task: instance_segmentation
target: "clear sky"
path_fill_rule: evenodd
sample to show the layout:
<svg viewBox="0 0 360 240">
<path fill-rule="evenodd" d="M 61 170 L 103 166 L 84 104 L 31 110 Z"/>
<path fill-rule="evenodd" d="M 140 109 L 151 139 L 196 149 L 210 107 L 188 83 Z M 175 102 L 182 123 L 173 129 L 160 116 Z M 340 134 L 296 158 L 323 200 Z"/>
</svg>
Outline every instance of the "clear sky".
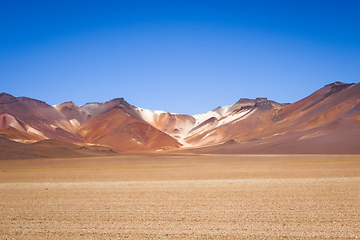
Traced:
<svg viewBox="0 0 360 240">
<path fill-rule="evenodd" d="M 267 97 L 278 102 L 294 102 L 303 98 L 325 85 L 335 81 L 360 82 L 360 0 L 260 1 L 256 0 L 236 1 L 198 1 L 192 0 L 150 1 L 125 0 L 113 1 L 65 1 L 33 1 L 0 0 L 0 92 L 6 92 L 15 96 L 25 96 L 42 100 L 52 105 L 68 101 L 81 105 L 90 102 L 102 102 L 122 96 L 129 104 L 148 109 L 190 114 L 202 113 L 220 106 L 233 104 L 240 98 Z"/>
</svg>

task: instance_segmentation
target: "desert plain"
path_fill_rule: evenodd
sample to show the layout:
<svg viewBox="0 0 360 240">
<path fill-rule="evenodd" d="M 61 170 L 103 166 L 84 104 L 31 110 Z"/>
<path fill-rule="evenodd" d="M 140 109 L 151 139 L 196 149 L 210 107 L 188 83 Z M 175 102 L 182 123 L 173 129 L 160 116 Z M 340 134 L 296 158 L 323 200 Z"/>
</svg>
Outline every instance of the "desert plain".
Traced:
<svg viewBox="0 0 360 240">
<path fill-rule="evenodd" d="M 0 160 L 0 239 L 360 239 L 360 155 L 203 155 L 125 154 L 119 156 L 76 158 L 5 160 Z"/>
</svg>

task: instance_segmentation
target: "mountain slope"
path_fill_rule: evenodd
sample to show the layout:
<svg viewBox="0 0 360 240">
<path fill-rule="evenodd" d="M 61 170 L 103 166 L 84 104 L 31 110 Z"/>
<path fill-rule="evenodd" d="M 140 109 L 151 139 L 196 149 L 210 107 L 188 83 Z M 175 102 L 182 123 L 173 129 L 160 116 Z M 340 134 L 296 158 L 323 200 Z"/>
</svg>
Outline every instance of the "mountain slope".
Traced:
<svg viewBox="0 0 360 240">
<path fill-rule="evenodd" d="M 336 82 L 325 86 L 307 97 L 291 104 L 281 104 L 266 98 L 246 99 L 241 98 L 238 102 L 228 106 L 220 107 L 202 114 L 191 115 L 170 113 L 162 111 L 153 111 L 133 106 L 122 98 L 118 98 L 102 103 L 88 103 L 82 106 L 78 106 L 71 102 L 66 102 L 55 106 L 51 106 L 41 101 L 24 97 L 14 97 L 5 93 L 0 93 L 0 136 L 17 142 L 30 143 L 46 139 L 55 139 L 78 144 L 93 144 L 97 146 L 108 146 L 123 151 L 141 151 L 176 150 L 205 153 L 360 153 L 359 131 L 360 127 L 360 84 L 349 84 Z"/>
<path fill-rule="evenodd" d="M 136 110 L 142 119 L 151 125 L 164 132 L 168 134 L 179 141 L 181 143 L 185 145 L 184 138 L 188 136 L 189 132 L 193 127 L 196 121 L 194 117 L 188 115 L 180 114 L 169 113 L 162 111 L 153 111 L 145 109 L 140 108 L 136 108 Z"/>
<path fill-rule="evenodd" d="M 79 129 L 79 134 L 83 136 L 86 142 L 100 144 L 108 145 L 120 150 L 137 151 L 164 149 L 176 148 L 182 146 L 177 141 L 165 133 L 157 129 L 144 121 L 134 118 L 124 110 L 124 106 L 120 105 L 115 107 L 109 111 L 90 120 L 84 124 Z"/>
<path fill-rule="evenodd" d="M 81 136 L 79 136 L 74 128 L 59 111 L 44 102 L 30 98 L 22 97 L 17 98 L 5 93 L 0 93 L 0 114 L 2 117 L 1 129 L 11 126 L 19 131 L 28 133 L 34 140 L 45 139 L 57 139 L 74 142 L 82 142 Z M 8 121 L 12 123 L 7 124 Z"/>
<path fill-rule="evenodd" d="M 0 160 L 17 159 L 23 159 L 46 158 L 69 158 L 80 157 L 103 156 L 111 155 L 116 154 L 114 150 L 106 148 L 100 148 L 89 146 L 85 147 L 76 145 L 59 140 L 48 139 L 40 141 L 36 143 L 30 144 L 16 143 L 18 142 L 11 141 L 0 136 Z"/>
<path fill-rule="evenodd" d="M 232 124 L 225 125 L 215 130 L 220 131 L 226 141 L 217 146 L 194 150 L 193 152 L 204 153 L 202 152 L 215 153 L 360 153 L 360 84 L 346 84 L 337 82 L 328 85 L 309 96 L 295 103 L 262 111 L 254 110 L 254 113 L 247 118 Z"/>
<path fill-rule="evenodd" d="M 74 143 L 89 143 L 106 145 L 117 148 L 118 150 L 137 151 L 147 151 L 161 149 L 167 149 L 182 146 L 178 142 L 167 134 L 155 128 L 144 121 L 136 109 L 121 98 L 114 99 L 104 103 L 89 103 L 83 106 L 76 106 L 73 102 L 68 102 L 54 106 L 51 106 L 43 102 L 33 99 L 21 97 L 17 98 L 5 93 L 0 93 L 0 136 L 20 142 L 31 142 L 46 139 L 57 139 Z"/>
<path fill-rule="evenodd" d="M 261 130 L 272 122 L 269 115 L 273 109 L 280 109 L 282 105 L 273 101 L 268 100 L 265 98 L 258 98 L 256 99 L 241 99 L 236 103 L 228 107 L 224 114 L 219 114 L 217 117 L 216 114 L 207 114 L 212 117 L 197 125 L 191 132 L 191 135 L 184 140 L 196 146 L 203 146 L 217 144 L 225 142 L 233 138 L 238 138 L 243 139 L 252 138 L 254 134 Z M 218 113 L 215 108 L 212 113 Z"/>
</svg>

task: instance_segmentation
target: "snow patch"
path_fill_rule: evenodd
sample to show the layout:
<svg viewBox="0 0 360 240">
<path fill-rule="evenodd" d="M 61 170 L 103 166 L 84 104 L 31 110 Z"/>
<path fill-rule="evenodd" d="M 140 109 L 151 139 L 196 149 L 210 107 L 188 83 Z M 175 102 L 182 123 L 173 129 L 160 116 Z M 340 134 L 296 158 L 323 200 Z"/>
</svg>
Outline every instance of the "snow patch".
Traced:
<svg viewBox="0 0 360 240">
<path fill-rule="evenodd" d="M 183 144 L 183 147 L 191 146 L 191 144 L 188 144 L 185 139 L 189 137 L 201 134 L 205 132 L 209 132 L 201 139 L 211 139 L 209 138 L 212 134 L 211 141 L 218 141 L 219 136 L 213 135 L 215 131 L 214 129 L 222 125 L 227 124 L 234 121 L 238 121 L 245 118 L 251 110 L 246 110 L 238 112 L 232 112 L 236 109 L 240 109 L 241 106 L 236 103 L 235 104 L 226 106 L 219 107 L 215 109 L 202 114 L 196 114 L 191 116 L 195 119 L 195 122 L 187 118 L 182 119 L 182 114 L 169 113 L 159 110 L 154 111 L 142 108 L 135 107 L 135 111 L 137 111 L 143 120 L 155 127 L 165 132 L 174 138 L 180 143 Z M 164 125 L 167 123 L 162 121 L 163 117 L 164 116 L 160 117 L 161 114 L 171 114 L 172 120 L 173 122 L 175 118 L 175 123 L 171 123 L 170 125 Z M 211 118 L 215 118 L 216 120 L 199 128 L 194 129 Z"/>
<path fill-rule="evenodd" d="M 60 111 L 59 105 L 52 105 L 52 107 L 53 107 L 59 111 Z"/>
<path fill-rule="evenodd" d="M 239 112 L 231 115 L 229 115 L 219 120 L 219 125 L 223 125 L 226 124 L 243 117 L 244 116 L 248 113 L 250 112 L 250 110 L 246 110 L 246 111 Z"/>
<path fill-rule="evenodd" d="M 194 126 L 192 127 L 195 127 L 199 125 L 205 121 L 213 117 L 214 117 L 218 120 L 222 117 L 229 113 L 230 109 L 234 106 L 232 105 L 227 106 L 219 107 L 206 113 L 193 115 L 193 116 L 196 120 L 196 122 Z"/>
<path fill-rule="evenodd" d="M 151 124 L 153 124 L 155 121 L 155 117 L 157 117 L 161 114 L 167 112 L 160 110 L 154 110 L 154 111 L 137 107 L 135 107 L 135 110 L 139 113 L 143 120 Z"/>
</svg>

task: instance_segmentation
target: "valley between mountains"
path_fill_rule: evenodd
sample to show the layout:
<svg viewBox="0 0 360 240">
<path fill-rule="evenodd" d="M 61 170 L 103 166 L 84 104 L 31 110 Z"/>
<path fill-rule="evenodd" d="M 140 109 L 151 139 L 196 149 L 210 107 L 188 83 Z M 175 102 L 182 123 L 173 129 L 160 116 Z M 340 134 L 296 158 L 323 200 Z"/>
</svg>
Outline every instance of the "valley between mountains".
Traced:
<svg viewBox="0 0 360 240">
<path fill-rule="evenodd" d="M 153 152 L 179 153 L 246 154 L 318 154 L 360 154 L 360 83 L 354 84 L 336 82 L 327 85 L 301 100 L 291 104 L 275 102 L 266 98 L 247 99 L 241 98 L 234 104 L 217 108 L 202 114 L 190 115 L 148 110 L 132 105 L 120 97 L 103 103 L 88 103 L 80 107 L 71 102 L 67 102 L 52 106 L 42 101 L 25 97 L 15 97 L 7 93 L 0 93 L 0 159 L 51 157 L 75 157 L 136 152 L 148 153 Z"/>
</svg>

